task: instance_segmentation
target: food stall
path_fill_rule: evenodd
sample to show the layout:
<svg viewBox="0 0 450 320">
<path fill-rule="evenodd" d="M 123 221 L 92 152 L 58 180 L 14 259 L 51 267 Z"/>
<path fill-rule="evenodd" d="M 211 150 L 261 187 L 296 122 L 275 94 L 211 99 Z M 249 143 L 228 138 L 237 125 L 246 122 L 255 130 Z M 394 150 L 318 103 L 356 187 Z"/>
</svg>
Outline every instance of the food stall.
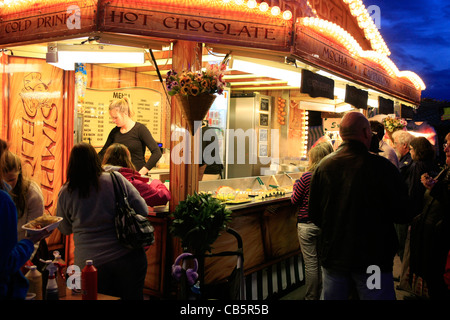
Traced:
<svg viewBox="0 0 450 320">
<path fill-rule="evenodd" d="M 147 253 L 149 266 L 146 281 L 146 293 L 156 298 L 171 297 L 174 291 L 169 269 L 180 251 L 180 243 L 171 237 L 168 228 L 170 221 L 168 214 L 189 194 L 200 191 L 216 195 L 220 187 L 230 187 L 241 202 L 226 204 L 233 212 L 231 227 L 241 234 L 244 242 L 247 299 L 263 299 L 303 282 L 303 267 L 295 226 L 295 208 L 289 203 L 293 182 L 306 169 L 308 149 L 322 137 L 332 142 L 338 141 L 338 121 L 347 110 L 358 110 L 366 115 L 408 113 L 419 105 L 424 82 L 413 72 L 399 70 L 389 58 L 389 50 L 361 1 L 353 0 L 334 1 L 278 0 L 264 1 L 204 0 L 186 1 L 141 0 L 43 1 L 21 0 L 17 1 L 0 1 L 0 129 L 0 137 L 10 142 L 11 150 L 22 157 L 26 173 L 39 182 L 44 195 L 46 213 L 54 214 L 59 189 L 64 182 L 68 156 L 74 143 L 84 140 L 100 150 L 112 126 L 107 107 L 113 99 L 128 95 L 137 109 L 137 121 L 145 123 L 165 154 L 148 176 L 168 183 L 172 198 L 166 207 L 150 208 L 150 219 L 155 227 L 156 241 Z M 206 116 L 209 126 L 214 127 L 220 138 L 219 154 L 223 164 L 222 181 L 198 181 L 199 167 L 195 161 L 173 161 L 175 152 L 182 142 L 191 141 L 193 146 L 199 137 L 190 131 L 176 98 L 168 96 L 164 82 L 167 70 L 199 70 L 208 64 L 227 64 L 224 78 L 228 87 Z M 229 273 L 230 260 L 224 259 L 219 263 L 206 265 L 205 281 L 222 281 Z M 65 248 L 67 262 L 72 260 L 72 240 L 55 232 L 49 240 L 50 249 Z M 222 250 L 234 245 L 224 233 L 214 245 L 215 249 Z M 250 197 L 254 192 L 263 192 L 264 197 Z M 111 53 L 125 55 L 109 59 Z M 280 188 L 281 192 L 267 193 Z"/>
</svg>

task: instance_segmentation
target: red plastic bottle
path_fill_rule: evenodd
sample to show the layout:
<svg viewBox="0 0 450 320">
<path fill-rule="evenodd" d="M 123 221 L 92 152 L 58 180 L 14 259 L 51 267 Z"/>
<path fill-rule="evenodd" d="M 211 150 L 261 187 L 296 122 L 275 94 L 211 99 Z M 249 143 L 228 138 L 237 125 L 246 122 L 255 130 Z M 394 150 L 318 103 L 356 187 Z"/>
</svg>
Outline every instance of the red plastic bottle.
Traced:
<svg viewBox="0 0 450 320">
<path fill-rule="evenodd" d="M 97 270 L 94 266 L 92 260 L 86 260 L 86 266 L 83 268 L 81 276 L 81 282 L 82 300 L 97 300 Z"/>
</svg>

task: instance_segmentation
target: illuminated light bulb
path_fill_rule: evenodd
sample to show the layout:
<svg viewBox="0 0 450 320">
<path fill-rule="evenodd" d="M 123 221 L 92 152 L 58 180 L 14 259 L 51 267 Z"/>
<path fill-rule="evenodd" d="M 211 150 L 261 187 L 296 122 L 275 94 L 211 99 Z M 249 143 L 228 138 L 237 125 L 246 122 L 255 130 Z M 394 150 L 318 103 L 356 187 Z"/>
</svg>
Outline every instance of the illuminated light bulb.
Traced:
<svg viewBox="0 0 450 320">
<path fill-rule="evenodd" d="M 275 16 L 279 15 L 281 11 L 279 7 L 278 6 L 274 6 L 273 8 L 272 6 L 271 13 L 274 17 Z"/>
<path fill-rule="evenodd" d="M 248 8 L 252 9 L 257 7 L 257 3 L 256 0 L 249 0 L 247 3 Z"/>
<path fill-rule="evenodd" d="M 283 19 L 288 20 L 290 20 L 292 17 L 292 12 L 288 10 L 287 10 L 283 12 L 283 16 L 282 14 Z"/>
<path fill-rule="evenodd" d="M 265 2 L 262 2 L 259 6 L 260 11 L 265 12 L 269 9 L 269 5 Z"/>
<path fill-rule="evenodd" d="M 233 0 L 221 0 L 225 3 L 228 3 L 232 1 Z"/>
</svg>

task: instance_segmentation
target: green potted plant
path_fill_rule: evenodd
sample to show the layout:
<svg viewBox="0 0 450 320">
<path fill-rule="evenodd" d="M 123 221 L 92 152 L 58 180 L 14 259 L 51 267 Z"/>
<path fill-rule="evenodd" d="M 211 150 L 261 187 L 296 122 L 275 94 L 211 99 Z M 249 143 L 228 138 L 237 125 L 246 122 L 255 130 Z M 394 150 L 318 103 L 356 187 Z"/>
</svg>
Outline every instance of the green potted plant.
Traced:
<svg viewBox="0 0 450 320">
<path fill-rule="evenodd" d="M 180 202 L 171 215 L 173 219 L 170 226 L 170 232 L 173 236 L 181 239 L 181 244 L 184 251 L 190 252 L 196 256 L 199 263 L 199 271 L 200 283 L 203 283 L 204 273 L 204 255 L 207 251 L 211 253 L 212 245 L 231 220 L 231 211 L 219 200 L 211 196 L 210 194 L 194 192 L 193 196 L 188 194 L 186 199 Z"/>
<path fill-rule="evenodd" d="M 186 250 L 190 250 L 197 254 L 203 254 L 207 251 L 211 252 L 213 242 L 217 239 L 221 231 L 225 230 L 228 224 L 231 220 L 231 211 L 219 200 L 211 196 L 210 194 L 194 192 L 194 195 L 187 195 L 186 200 L 181 201 L 171 215 L 173 219 L 170 228 L 172 235 L 181 239 L 182 247 Z"/>
</svg>

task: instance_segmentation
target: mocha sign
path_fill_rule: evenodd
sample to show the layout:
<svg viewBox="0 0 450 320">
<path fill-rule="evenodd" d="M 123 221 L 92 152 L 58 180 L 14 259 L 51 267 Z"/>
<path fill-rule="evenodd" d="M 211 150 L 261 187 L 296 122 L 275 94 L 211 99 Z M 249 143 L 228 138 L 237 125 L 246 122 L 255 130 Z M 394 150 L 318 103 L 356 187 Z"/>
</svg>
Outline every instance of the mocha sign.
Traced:
<svg viewBox="0 0 450 320">
<path fill-rule="evenodd" d="M 415 88 L 413 84 L 406 79 L 389 75 L 387 71 L 379 67 L 371 61 L 357 56 L 353 56 L 340 45 L 307 28 L 300 26 L 296 26 L 296 34 L 293 51 L 293 55 L 302 60 L 336 73 L 341 76 L 350 79 L 354 81 L 363 83 L 367 86 L 390 94 L 399 97 L 415 104 L 420 104 L 420 91 Z M 364 103 L 362 100 L 355 104 Z M 352 97 L 355 98 L 355 93 Z"/>
</svg>

